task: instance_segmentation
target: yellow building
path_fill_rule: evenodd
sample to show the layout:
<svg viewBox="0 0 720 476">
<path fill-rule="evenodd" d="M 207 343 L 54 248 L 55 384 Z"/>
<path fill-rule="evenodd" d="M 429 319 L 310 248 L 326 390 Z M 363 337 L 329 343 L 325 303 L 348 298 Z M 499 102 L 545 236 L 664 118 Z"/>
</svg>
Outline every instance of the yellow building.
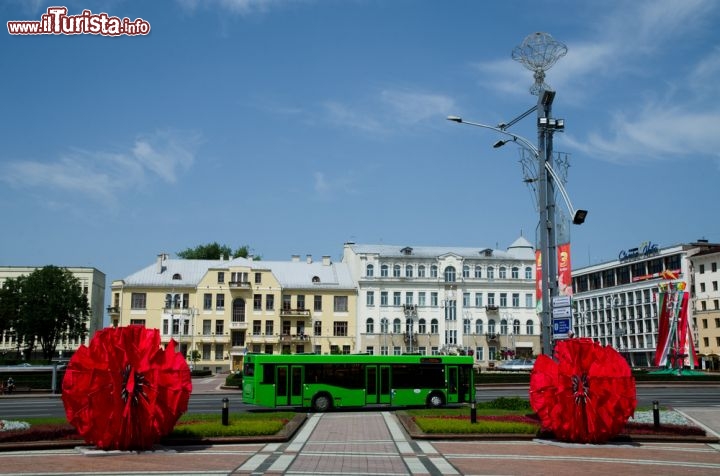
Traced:
<svg viewBox="0 0 720 476">
<path fill-rule="evenodd" d="M 94 333 L 103 328 L 106 275 L 95 268 L 85 267 L 62 267 L 71 272 L 73 276 L 79 280 L 81 288 L 87 297 L 90 310 L 90 316 L 87 323 L 88 333 L 84 340 L 76 339 L 65 339 L 60 341 L 57 348 L 58 358 L 67 358 L 82 344 L 88 344 Z M 0 287 L 8 279 L 30 274 L 41 267 L 21 266 L 0 266 Z M 10 330 L 4 333 L 0 342 L 0 352 L 16 351 L 17 344 L 14 332 Z"/>
<path fill-rule="evenodd" d="M 174 338 L 180 345 L 180 349 L 195 368 L 219 372 L 240 369 L 244 353 L 348 353 L 356 351 L 356 288 L 346 264 L 332 262 L 327 255 L 315 263 L 309 255 L 304 261 L 294 255 L 291 261 L 255 261 L 244 258 L 209 260 L 172 259 L 162 253 L 153 264 L 125 278 L 112 282 L 112 305 L 107 309 L 113 326 L 139 324 L 160 330 L 163 344 Z"/>
<path fill-rule="evenodd" d="M 699 355 L 701 368 L 712 370 L 720 370 L 720 273 L 718 266 L 720 262 L 720 245 L 716 244 L 690 257 L 693 281 L 691 289 L 692 308 L 694 328 L 697 330 L 696 347 Z"/>
</svg>

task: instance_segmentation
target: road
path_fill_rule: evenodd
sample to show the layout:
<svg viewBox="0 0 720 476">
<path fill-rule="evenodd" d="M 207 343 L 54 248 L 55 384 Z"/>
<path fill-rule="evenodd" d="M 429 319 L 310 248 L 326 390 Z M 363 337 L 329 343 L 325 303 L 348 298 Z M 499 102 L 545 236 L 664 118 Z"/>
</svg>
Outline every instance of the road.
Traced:
<svg viewBox="0 0 720 476">
<path fill-rule="evenodd" d="M 717 396 L 720 392 L 720 385 L 664 385 L 660 384 L 651 386 L 637 386 L 638 406 L 650 407 L 656 399 L 662 406 L 685 407 L 714 407 L 720 403 Z M 63 404 L 59 396 L 46 395 L 42 396 L 18 395 L 11 397 L 0 397 L 0 419 L 16 419 L 45 416 L 61 417 L 65 415 Z M 254 406 L 243 404 L 240 393 L 236 391 L 228 392 L 206 393 L 193 394 L 190 399 L 188 413 L 206 413 L 221 412 L 224 397 L 229 399 L 229 407 L 231 412 L 240 412 L 258 408 Z M 528 386 L 508 386 L 506 387 L 479 387 L 476 398 L 479 402 L 493 400 L 500 397 L 513 397 L 528 398 Z"/>
</svg>

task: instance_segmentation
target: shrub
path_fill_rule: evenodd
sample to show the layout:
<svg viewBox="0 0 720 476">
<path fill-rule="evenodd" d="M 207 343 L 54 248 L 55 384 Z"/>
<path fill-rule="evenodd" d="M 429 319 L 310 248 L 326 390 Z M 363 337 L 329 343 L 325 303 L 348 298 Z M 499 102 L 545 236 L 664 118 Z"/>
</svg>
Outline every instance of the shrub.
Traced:
<svg viewBox="0 0 720 476">
<path fill-rule="evenodd" d="M 488 434 L 492 433 L 499 434 L 537 434 L 540 428 L 539 423 L 532 423 L 516 421 L 510 421 L 486 419 L 479 418 L 475 424 L 471 423 L 469 417 L 457 418 L 415 417 L 414 420 L 420 429 L 426 433 L 447 434 Z"/>
<path fill-rule="evenodd" d="M 227 376 L 225 381 L 225 385 L 227 386 L 242 387 L 243 377 L 242 373 L 238 372 L 239 373 L 232 373 Z"/>
<path fill-rule="evenodd" d="M 530 411 L 531 408 L 529 400 L 516 397 L 500 397 L 492 401 L 479 404 L 482 407 L 490 409 L 497 409 L 519 411 Z"/>
</svg>

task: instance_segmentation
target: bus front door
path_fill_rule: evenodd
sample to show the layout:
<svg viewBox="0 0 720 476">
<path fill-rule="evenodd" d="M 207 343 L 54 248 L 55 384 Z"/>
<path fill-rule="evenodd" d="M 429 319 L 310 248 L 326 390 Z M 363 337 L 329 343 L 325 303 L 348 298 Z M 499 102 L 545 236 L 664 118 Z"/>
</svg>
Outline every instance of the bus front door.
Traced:
<svg viewBox="0 0 720 476">
<path fill-rule="evenodd" d="M 390 384 L 390 366 L 384 365 L 367 365 L 365 370 L 366 388 L 366 404 L 387 404 L 391 403 Z"/>
<path fill-rule="evenodd" d="M 459 385 L 459 374 L 457 366 L 447 366 L 448 374 L 447 403 L 458 403 Z"/>
<path fill-rule="evenodd" d="M 285 365 L 277 365 L 275 371 L 275 406 L 295 405 L 302 406 L 302 386 L 304 378 L 304 367 L 295 365 L 291 366 Z"/>
</svg>

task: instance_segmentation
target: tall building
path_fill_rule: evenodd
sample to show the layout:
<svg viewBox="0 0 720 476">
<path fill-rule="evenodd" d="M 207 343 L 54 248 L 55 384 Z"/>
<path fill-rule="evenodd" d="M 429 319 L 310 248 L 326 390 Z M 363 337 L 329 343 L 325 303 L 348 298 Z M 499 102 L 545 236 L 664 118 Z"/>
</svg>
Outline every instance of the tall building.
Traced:
<svg viewBox="0 0 720 476">
<path fill-rule="evenodd" d="M 456 353 L 473 354 L 478 365 L 492 365 L 496 360 L 516 356 L 530 357 L 540 353 L 540 325 L 535 309 L 534 247 L 521 236 L 506 251 L 487 248 L 419 246 L 345 243 L 343 261 L 349 266 L 358 291 L 357 328 L 358 350 L 381 355 L 415 352 L 423 354 Z"/>
<path fill-rule="evenodd" d="M 87 344 L 96 331 L 103 328 L 106 279 L 105 274 L 95 268 L 83 267 L 62 267 L 71 272 L 73 276 L 79 280 L 83 292 L 87 297 L 90 310 L 90 315 L 87 324 L 88 334 L 84 340 L 63 338 L 57 346 L 58 358 L 66 358 L 70 355 L 82 344 Z M 21 266 L 0 266 L 0 287 L 8 279 L 30 274 L 41 267 Z M 17 344 L 15 334 L 11 329 L 3 334 L 0 344 L 0 351 L 7 352 L 16 350 Z"/>
<path fill-rule="evenodd" d="M 174 339 L 194 367 L 220 372 L 241 368 L 244 353 L 352 353 L 355 348 L 355 325 L 356 291 L 347 266 L 342 263 L 333 263 L 328 255 L 316 262 L 308 255 L 304 261 L 295 255 L 289 262 L 271 261 L 256 261 L 244 258 L 209 260 L 172 259 L 166 254 L 160 254 L 156 262 L 125 278 L 112 282 L 112 305 L 108 309 L 113 325 L 139 324 L 160 329 L 162 343 Z"/>
<path fill-rule="evenodd" d="M 691 299 L 694 321 L 697 331 L 697 347 L 703 369 L 720 370 L 720 293 L 719 289 L 720 275 L 718 268 L 720 261 L 720 245 L 714 245 L 690 257 L 693 280 L 693 285 L 691 289 Z"/>
<path fill-rule="evenodd" d="M 691 260 L 693 256 L 713 246 L 705 241 L 676 245 L 662 248 L 648 240 L 639 246 L 620 251 L 616 260 L 573 270 L 574 333 L 576 337 L 588 337 L 618 350 L 627 360 L 631 366 L 653 366 L 658 339 L 658 294 L 660 284 L 670 282 L 685 282 L 688 289 L 693 289 L 694 277 L 691 271 Z M 695 310 L 691 306 L 688 311 L 696 346 L 698 342 Z"/>
</svg>

